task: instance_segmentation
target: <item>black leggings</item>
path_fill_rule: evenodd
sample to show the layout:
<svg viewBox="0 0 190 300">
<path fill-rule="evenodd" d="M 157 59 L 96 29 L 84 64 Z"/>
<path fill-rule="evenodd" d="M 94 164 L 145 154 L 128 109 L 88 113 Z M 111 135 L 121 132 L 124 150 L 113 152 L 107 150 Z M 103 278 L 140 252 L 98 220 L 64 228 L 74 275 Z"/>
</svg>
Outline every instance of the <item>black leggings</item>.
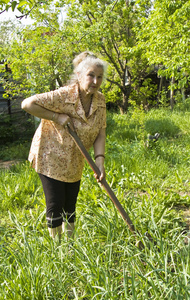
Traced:
<svg viewBox="0 0 190 300">
<path fill-rule="evenodd" d="M 46 200 L 46 215 L 47 223 L 48 227 L 53 228 L 60 226 L 62 222 L 66 222 L 73 223 L 75 220 L 75 210 L 77 198 L 79 191 L 80 185 L 80 181 L 75 182 L 71 183 L 64 182 L 53 179 L 39 173 L 40 178 L 42 182 L 44 192 Z"/>
</svg>

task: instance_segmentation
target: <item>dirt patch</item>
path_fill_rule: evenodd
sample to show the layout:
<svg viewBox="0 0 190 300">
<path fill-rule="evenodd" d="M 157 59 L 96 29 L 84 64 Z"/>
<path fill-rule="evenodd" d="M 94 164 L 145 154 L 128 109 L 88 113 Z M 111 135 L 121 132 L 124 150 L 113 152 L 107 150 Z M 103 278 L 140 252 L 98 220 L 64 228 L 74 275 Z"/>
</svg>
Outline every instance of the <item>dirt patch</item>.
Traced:
<svg viewBox="0 0 190 300">
<path fill-rule="evenodd" d="M 4 168 L 2 169 L 8 169 L 14 165 L 15 165 L 21 162 L 21 160 L 12 160 L 6 161 L 0 160 L 0 169 Z"/>
<path fill-rule="evenodd" d="M 187 230 L 190 230 L 190 208 L 186 208 L 182 207 L 179 209 L 181 210 L 183 214 L 184 220 L 187 226 Z"/>
</svg>

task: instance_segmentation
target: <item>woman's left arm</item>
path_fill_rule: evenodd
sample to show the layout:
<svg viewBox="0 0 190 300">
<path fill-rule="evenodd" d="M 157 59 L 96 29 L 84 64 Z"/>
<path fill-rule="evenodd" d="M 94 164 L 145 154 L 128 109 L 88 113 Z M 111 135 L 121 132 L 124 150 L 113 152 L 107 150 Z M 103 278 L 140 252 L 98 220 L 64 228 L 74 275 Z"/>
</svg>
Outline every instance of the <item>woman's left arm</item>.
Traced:
<svg viewBox="0 0 190 300">
<path fill-rule="evenodd" d="M 104 160 L 105 158 L 105 148 L 106 132 L 105 128 L 102 128 L 99 133 L 94 143 L 94 153 L 96 165 L 97 165 L 101 173 L 100 177 L 99 177 L 95 175 L 95 178 L 100 182 L 105 176 Z"/>
</svg>

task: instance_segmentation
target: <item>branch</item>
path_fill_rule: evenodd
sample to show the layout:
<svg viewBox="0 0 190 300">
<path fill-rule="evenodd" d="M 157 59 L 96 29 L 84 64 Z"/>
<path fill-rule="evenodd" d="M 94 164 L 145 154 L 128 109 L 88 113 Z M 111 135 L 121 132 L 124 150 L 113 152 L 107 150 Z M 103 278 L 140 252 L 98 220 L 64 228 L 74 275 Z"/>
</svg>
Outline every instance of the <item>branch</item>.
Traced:
<svg viewBox="0 0 190 300">
<path fill-rule="evenodd" d="M 107 81 L 118 86 L 123 92 L 124 90 L 121 84 L 120 84 L 116 81 L 112 80 L 108 78 L 106 78 Z"/>
<path fill-rule="evenodd" d="M 23 14 L 20 16 L 16 16 L 17 19 L 21 20 L 23 18 L 28 16 L 34 8 L 40 4 L 45 3 L 42 1 L 38 1 L 40 2 L 36 2 L 30 10 L 24 14 Z M 15 1 L 13 0 L 11 0 L 9 5 L 8 9 L 5 9 L 2 11 L 0 13 L 1 14 L 9 10 L 12 6 L 11 4 Z"/>
<path fill-rule="evenodd" d="M 9 5 L 8 9 L 5 9 L 2 11 L 0 13 L 1 14 L 7 11 L 9 11 L 7 10 L 12 6 L 11 3 L 15 0 L 11 0 L 13 1 L 10 1 L 10 5 Z"/>
<path fill-rule="evenodd" d="M 42 4 L 43 2 L 40 1 L 40 2 L 35 3 L 31 9 L 26 13 L 20 16 L 16 16 L 16 18 L 18 18 L 20 20 L 23 18 L 28 16 L 34 8 L 38 6 L 38 4 Z"/>
<path fill-rule="evenodd" d="M 112 57 L 107 51 L 104 45 L 101 45 L 102 48 L 107 56 L 110 60 L 111 62 L 114 66 L 118 73 L 121 79 L 122 77 L 122 75 L 115 61 Z"/>
<path fill-rule="evenodd" d="M 1 14 L 7 11 L 5 8 L 4 10 L 0 12 L 0 14 Z"/>
<path fill-rule="evenodd" d="M 116 52 L 118 60 L 120 66 L 122 71 L 124 72 L 124 69 L 121 61 L 120 60 L 120 53 L 117 46 L 116 42 L 114 41 L 114 37 L 112 37 L 112 42 L 114 46 L 114 48 Z"/>
<path fill-rule="evenodd" d="M 88 12 L 86 14 L 89 21 L 91 25 L 93 24 Z"/>
<path fill-rule="evenodd" d="M 89 12 L 89 13 L 94 20 L 97 21 L 97 20 L 91 12 Z"/>
<path fill-rule="evenodd" d="M 111 9 L 111 13 L 114 9 L 116 4 L 117 4 L 118 0 L 116 0 Z"/>
</svg>

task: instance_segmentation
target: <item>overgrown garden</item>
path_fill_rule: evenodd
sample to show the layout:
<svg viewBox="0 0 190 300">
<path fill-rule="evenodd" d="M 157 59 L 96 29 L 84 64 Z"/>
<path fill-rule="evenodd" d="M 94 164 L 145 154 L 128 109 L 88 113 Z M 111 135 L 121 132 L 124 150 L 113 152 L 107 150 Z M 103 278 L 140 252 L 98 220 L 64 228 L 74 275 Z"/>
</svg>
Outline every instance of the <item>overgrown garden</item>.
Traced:
<svg viewBox="0 0 190 300">
<path fill-rule="evenodd" d="M 141 250 L 135 246 L 136 241 L 109 198 L 96 182 L 91 169 L 86 163 L 77 208 L 77 220 L 75 238 L 72 244 L 62 238 L 61 244 L 54 242 L 49 238 L 45 218 L 45 202 L 39 179 L 35 172 L 30 168 L 27 162 L 23 161 L 9 169 L 1 169 L 0 174 L 1 190 L 0 194 L 1 212 L 1 299 L 119 299 L 189 299 L 189 277 L 190 271 L 189 256 L 190 252 L 188 243 L 184 243 L 189 229 L 189 189 L 190 185 L 189 176 L 189 140 L 190 116 L 189 111 L 182 112 L 178 111 L 171 112 L 165 109 L 159 109 L 146 114 L 142 111 L 133 111 L 127 115 L 119 115 L 115 113 L 108 113 L 107 124 L 106 168 L 108 181 L 139 232 L 139 238 L 145 245 L 145 249 Z M 146 144 L 148 133 L 153 134 L 158 131 L 161 135 L 157 142 L 150 141 Z M 29 146 L 22 148 L 18 142 L 16 147 L 20 149 L 20 157 L 27 157 Z M 146 237 L 146 232 L 152 235 L 156 244 L 150 242 Z M 5 155 L 1 151 L 1 158 Z"/>
<path fill-rule="evenodd" d="M 1 113 L 0 132 L 1 141 L 0 152 L 0 161 L 13 160 L 18 163 L 0 169 L 0 300 L 49 299 L 101 300 L 132 299 L 190 299 L 190 243 L 188 237 L 190 226 L 190 154 L 189 45 L 189 1 L 147 1 L 56 1 L 29 1 L 2 1 L 1 9 L 18 8 L 23 16 L 29 15 L 36 21 L 30 26 L 1 24 L 0 55 L 2 61 L 9 66 L 11 73 L 5 73 L 3 83 L 6 89 L 5 96 L 14 99 L 56 88 L 66 83 L 72 70 L 72 60 L 75 54 L 87 49 L 98 54 L 109 63 L 108 72 L 102 91 L 105 95 L 108 109 L 107 113 L 106 166 L 107 181 L 132 220 L 138 233 L 138 240 L 144 244 L 144 249 L 140 249 L 136 244 L 136 240 L 104 190 L 97 183 L 89 166 L 85 165 L 77 207 L 77 215 L 75 236 L 72 242 L 68 242 L 63 235 L 61 242 L 51 240 L 46 227 L 45 212 L 45 200 L 38 176 L 28 164 L 27 159 L 32 136 L 35 130 L 33 120 L 21 113 L 19 123 L 12 118 Z M 67 12 L 67 18 L 60 22 L 59 16 L 60 8 Z M 159 132 L 159 137 L 156 141 L 150 138 Z M 153 237 L 154 243 L 148 239 L 147 232 Z"/>
</svg>

